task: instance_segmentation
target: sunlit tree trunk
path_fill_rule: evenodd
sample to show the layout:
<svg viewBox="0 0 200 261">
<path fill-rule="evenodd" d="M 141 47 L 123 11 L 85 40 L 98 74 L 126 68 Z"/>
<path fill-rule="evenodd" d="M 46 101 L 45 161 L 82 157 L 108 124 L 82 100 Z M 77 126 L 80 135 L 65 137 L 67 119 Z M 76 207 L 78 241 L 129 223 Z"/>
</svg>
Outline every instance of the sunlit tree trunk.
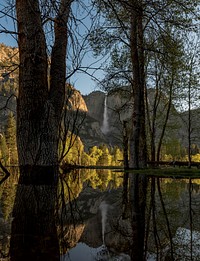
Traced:
<svg viewBox="0 0 200 261">
<path fill-rule="evenodd" d="M 16 0 L 16 9 L 19 35 L 18 39 L 20 64 L 19 73 L 19 92 L 17 102 L 17 140 L 20 175 L 13 212 L 13 216 L 10 251 L 12 261 L 33 260 L 49 260 L 59 260 L 59 246 L 56 228 L 55 217 L 55 205 L 57 189 L 58 175 L 58 151 L 59 129 L 65 94 L 65 77 L 66 65 L 65 65 L 67 41 L 67 23 L 71 1 L 61 1 L 60 8 L 58 11 L 54 29 L 55 39 L 51 57 L 51 81 L 49 87 L 47 80 L 47 60 L 45 36 L 42 25 L 39 1 L 33 0 Z"/>
</svg>

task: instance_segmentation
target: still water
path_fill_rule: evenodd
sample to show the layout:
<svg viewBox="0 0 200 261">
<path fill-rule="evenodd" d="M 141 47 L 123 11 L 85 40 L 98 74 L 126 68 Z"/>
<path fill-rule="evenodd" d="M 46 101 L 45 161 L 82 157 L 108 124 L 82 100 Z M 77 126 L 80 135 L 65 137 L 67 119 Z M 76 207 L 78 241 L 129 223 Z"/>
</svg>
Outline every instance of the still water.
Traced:
<svg viewBox="0 0 200 261">
<path fill-rule="evenodd" d="M 124 215 L 124 209 L 122 203 L 122 199 L 123 191 L 122 187 L 123 181 L 123 173 L 113 171 L 99 170 L 74 170 L 70 173 L 63 174 L 59 184 L 58 192 L 59 208 L 58 212 L 60 223 L 58 223 L 58 234 L 60 239 L 61 261 L 102 261 L 111 260 L 126 261 L 130 260 L 129 254 L 131 242 L 131 235 L 130 222 L 128 212 Z M 199 179 L 153 178 L 149 178 L 146 205 L 146 220 L 145 245 L 146 259 L 150 261 L 157 260 L 200 260 L 200 183 Z M 17 183 L 16 175 L 9 179 L 0 186 L 0 250 L 2 260 L 7 260 L 5 257 L 9 254 L 10 225 L 12 218 L 12 209 Z"/>
</svg>

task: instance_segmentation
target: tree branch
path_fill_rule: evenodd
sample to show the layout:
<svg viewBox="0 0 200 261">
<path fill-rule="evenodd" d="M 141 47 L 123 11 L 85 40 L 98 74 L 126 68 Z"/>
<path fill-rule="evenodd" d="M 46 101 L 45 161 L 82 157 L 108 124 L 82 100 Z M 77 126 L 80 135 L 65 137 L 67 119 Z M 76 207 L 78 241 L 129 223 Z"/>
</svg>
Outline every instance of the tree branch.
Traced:
<svg viewBox="0 0 200 261">
<path fill-rule="evenodd" d="M 0 160 L 0 168 L 2 169 L 5 174 L 5 175 L 0 181 L 0 185 L 10 176 L 10 172 L 5 168 L 1 162 Z"/>
</svg>

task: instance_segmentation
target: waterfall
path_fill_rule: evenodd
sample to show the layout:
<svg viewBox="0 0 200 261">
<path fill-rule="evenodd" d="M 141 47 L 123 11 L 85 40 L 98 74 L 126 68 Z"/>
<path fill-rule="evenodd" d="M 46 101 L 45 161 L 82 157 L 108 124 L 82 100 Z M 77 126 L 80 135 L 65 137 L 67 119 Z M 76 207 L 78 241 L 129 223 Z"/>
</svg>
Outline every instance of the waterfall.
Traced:
<svg viewBox="0 0 200 261">
<path fill-rule="evenodd" d="M 101 211 L 102 221 L 102 237 L 103 245 L 105 245 L 105 229 L 107 217 L 108 208 L 108 204 L 107 204 L 103 201 L 100 205 L 100 207 L 99 207 Z"/>
<path fill-rule="evenodd" d="M 104 104 L 104 108 L 103 119 L 103 123 L 101 129 L 104 134 L 107 134 L 109 130 L 108 115 L 107 99 L 107 95 L 105 95 Z"/>
</svg>

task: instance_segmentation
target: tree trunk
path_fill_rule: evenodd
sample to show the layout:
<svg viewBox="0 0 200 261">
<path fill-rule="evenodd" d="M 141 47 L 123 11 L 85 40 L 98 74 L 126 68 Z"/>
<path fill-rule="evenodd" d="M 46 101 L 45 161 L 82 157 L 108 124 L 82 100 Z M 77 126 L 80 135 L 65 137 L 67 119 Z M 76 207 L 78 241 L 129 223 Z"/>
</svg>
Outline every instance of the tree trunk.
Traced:
<svg viewBox="0 0 200 261">
<path fill-rule="evenodd" d="M 143 17 L 142 2 L 139 0 L 132 0 L 130 9 L 131 17 L 131 34 L 130 38 L 131 58 L 132 68 L 133 74 L 132 87 L 133 101 L 132 132 L 130 136 L 130 167 L 135 168 L 146 167 L 147 161 L 146 141 L 145 126 L 145 101 L 144 103 L 145 96 L 145 92 L 144 57 L 143 34 L 143 26 L 142 21 Z"/>
<path fill-rule="evenodd" d="M 127 125 L 127 121 L 123 121 L 123 154 L 124 170 L 125 170 L 123 178 L 123 193 L 122 198 L 123 214 L 122 213 L 123 218 L 125 218 L 128 204 L 128 187 L 129 173 L 126 171 L 129 169 L 128 156 L 128 136 Z"/>
<path fill-rule="evenodd" d="M 131 212 L 131 216 L 132 238 L 132 243 L 130 251 L 131 260 L 134 261 L 141 261 L 145 260 L 144 250 L 145 230 L 145 209 L 146 203 L 147 183 L 147 179 L 145 175 L 141 174 L 132 173 L 130 176 L 130 185 L 129 200 Z"/>
<path fill-rule="evenodd" d="M 13 212 L 13 216 L 10 251 L 11 261 L 36 260 L 58 261 L 60 258 L 55 215 L 55 206 L 57 194 L 58 174 L 59 170 L 58 165 L 58 153 L 59 131 L 63 106 L 65 95 L 65 72 L 66 68 L 65 64 L 67 41 L 67 23 L 71 1 L 61 1 L 60 9 L 55 20 L 55 42 L 51 59 L 52 67 L 50 87 L 48 86 L 47 75 L 47 59 L 45 37 L 42 25 L 39 1 L 33 0 L 16 0 L 16 10 L 18 23 L 20 68 L 19 71 L 19 93 L 17 101 L 17 141 L 19 161 L 20 175 Z"/>
<path fill-rule="evenodd" d="M 143 27 L 142 23 L 143 13 L 141 0 L 131 0 L 130 3 L 131 29 L 130 43 L 132 68 L 133 74 L 133 80 L 132 84 L 133 90 L 133 98 L 134 102 L 133 107 L 133 117 L 132 132 L 130 136 L 130 167 L 137 169 L 146 167 L 147 161 L 145 126 L 145 108 L 144 101 L 145 97 L 144 70 L 144 60 L 143 37 Z M 129 190 L 129 199 L 131 215 L 132 235 L 131 256 L 131 260 L 138 261 L 144 260 L 144 246 L 145 224 L 145 213 L 147 180 L 145 175 L 130 173 L 129 177 L 130 181 Z"/>
</svg>

